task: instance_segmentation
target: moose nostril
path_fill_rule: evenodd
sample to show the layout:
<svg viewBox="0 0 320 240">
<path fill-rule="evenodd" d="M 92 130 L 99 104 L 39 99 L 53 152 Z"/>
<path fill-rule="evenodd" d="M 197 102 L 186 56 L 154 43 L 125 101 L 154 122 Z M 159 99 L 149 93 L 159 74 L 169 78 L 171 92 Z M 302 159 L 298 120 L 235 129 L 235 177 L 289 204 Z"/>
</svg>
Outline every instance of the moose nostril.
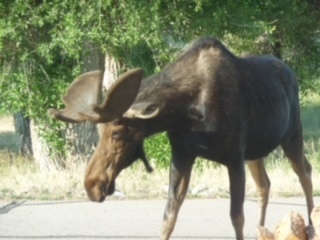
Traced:
<svg viewBox="0 0 320 240">
<path fill-rule="evenodd" d="M 87 195 L 91 201 L 98 202 L 103 202 L 106 197 L 106 185 L 101 182 L 96 180 L 97 179 L 87 179 L 85 182 L 85 187 L 87 194 Z"/>
<path fill-rule="evenodd" d="M 99 190 L 99 194 L 97 200 L 98 202 L 102 202 L 105 200 L 107 193 L 106 195 L 107 190 L 106 185 L 102 183 L 100 183 Z"/>
</svg>

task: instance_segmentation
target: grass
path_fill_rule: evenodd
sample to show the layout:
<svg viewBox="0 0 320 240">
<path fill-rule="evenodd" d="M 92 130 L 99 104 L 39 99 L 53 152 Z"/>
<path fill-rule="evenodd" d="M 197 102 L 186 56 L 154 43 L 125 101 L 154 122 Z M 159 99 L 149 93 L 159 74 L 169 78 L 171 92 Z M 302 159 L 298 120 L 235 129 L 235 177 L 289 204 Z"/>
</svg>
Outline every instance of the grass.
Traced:
<svg viewBox="0 0 320 240">
<path fill-rule="evenodd" d="M 17 152 L 18 138 L 14 133 L 14 128 L 10 117 L 0 117 L 1 124 L 0 129 L 0 199 L 12 200 L 19 199 L 54 200 L 79 199 L 87 199 L 83 185 L 83 179 L 86 163 L 82 162 L 68 166 L 68 168 L 59 171 L 41 172 L 34 161 L 20 156 Z M 124 194 L 117 193 L 112 198 L 130 199 L 143 198 L 166 198 L 169 181 L 169 171 L 163 162 L 168 162 L 168 154 L 162 154 L 169 151 L 168 146 L 160 147 L 151 141 L 146 144 L 148 154 L 155 158 L 163 158 L 163 161 L 150 160 L 155 169 L 154 173 L 150 174 L 145 171 L 143 164 L 139 161 L 129 168 L 123 171 L 117 179 L 116 188 Z M 197 159 L 193 173 L 188 194 L 188 198 L 222 198 L 229 197 L 228 189 L 229 185 L 226 168 L 205 160 Z M 304 129 L 306 155 L 313 167 L 314 194 L 320 196 L 320 97 L 313 95 L 303 100 L 302 118 Z M 280 151 L 275 151 L 265 161 L 271 184 L 271 196 L 276 197 L 303 196 L 299 181 L 288 162 Z M 256 197 L 255 185 L 248 171 L 247 172 L 246 197 Z M 155 151 L 152 154 L 151 149 Z"/>
</svg>

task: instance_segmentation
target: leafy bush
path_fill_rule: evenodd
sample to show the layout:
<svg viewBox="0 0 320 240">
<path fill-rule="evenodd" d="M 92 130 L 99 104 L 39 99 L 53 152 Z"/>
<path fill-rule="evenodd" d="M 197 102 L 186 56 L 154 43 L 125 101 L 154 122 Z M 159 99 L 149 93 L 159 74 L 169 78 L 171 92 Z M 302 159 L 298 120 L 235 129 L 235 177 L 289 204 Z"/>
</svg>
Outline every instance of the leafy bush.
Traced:
<svg viewBox="0 0 320 240">
<path fill-rule="evenodd" d="M 166 133 L 162 133 L 155 135 L 145 140 L 145 150 L 148 157 L 151 161 L 155 162 L 155 165 L 159 167 L 168 167 L 170 163 L 171 157 L 171 149 L 168 138 L 167 139 Z"/>
<path fill-rule="evenodd" d="M 284 60 L 294 67 L 300 77 L 303 89 L 317 89 L 315 82 L 320 80 L 311 81 L 320 71 L 319 51 L 320 37 L 319 5 L 312 1 L 296 1 L 292 0 L 259 2 L 253 1 L 198 0 L 187 2 L 183 0 L 170 1 L 166 0 L 157 1 L 137 0 L 112 1 L 108 0 L 94 1 L 27 1 L 4 1 L 0 2 L 0 69 L 0 112 L 13 112 L 22 111 L 35 120 L 45 131 L 47 142 L 58 152 L 65 151 L 62 139 L 57 137 L 64 130 L 63 125 L 50 121 L 46 115 L 46 109 L 52 106 L 61 107 L 60 97 L 71 82 L 89 62 L 83 62 L 83 57 L 95 51 L 109 54 L 114 57 L 125 67 L 144 67 L 148 74 L 158 71 L 166 64 L 174 59 L 184 44 L 203 36 L 213 36 L 221 39 L 237 53 L 261 53 L 274 54 L 280 51 Z M 160 135 L 146 142 L 152 150 L 148 154 L 163 163 L 168 157 L 160 155 L 167 147 L 164 135 Z M 267 41 L 259 43 L 261 37 Z"/>
</svg>

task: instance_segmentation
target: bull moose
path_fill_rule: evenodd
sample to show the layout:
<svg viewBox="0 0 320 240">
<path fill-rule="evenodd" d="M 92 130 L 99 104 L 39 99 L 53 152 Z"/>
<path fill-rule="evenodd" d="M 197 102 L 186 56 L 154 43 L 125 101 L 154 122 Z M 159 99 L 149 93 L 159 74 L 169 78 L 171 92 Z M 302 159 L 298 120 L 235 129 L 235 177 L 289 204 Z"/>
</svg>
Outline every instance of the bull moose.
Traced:
<svg viewBox="0 0 320 240">
<path fill-rule="evenodd" d="M 115 191 L 115 180 L 119 173 L 138 159 L 142 159 L 148 171 L 152 171 L 143 148 L 144 139 L 153 134 L 166 131 L 172 148 L 172 160 L 170 168 L 170 185 L 164 217 L 161 239 L 169 239 L 177 219 L 178 212 L 185 198 L 194 162 L 198 156 L 220 163 L 227 167 L 230 184 L 230 215 L 237 239 L 242 240 L 244 220 L 243 206 L 245 194 L 245 160 L 256 184 L 260 204 L 259 225 L 264 225 L 270 184 L 262 159 L 280 144 L 299 179 L 305 195 L 309 214 L 313 207 L 313 195 L 311 175 L 312 169 L 303 152 L 303 142 L 299 103 L 297 78 L 292 70 L 283 62 L 273 56 L 256 56 L 238 57 L 233 54 L 217 39 L 205 38 L 197 41 L 188 49 L 182 53 L 178 59 L 153 76 L 143 79 L 143 69 L 130 70 L 122 75 L 110 88 L 104 101 L 99 104 L 99 98 L 101 94 L 103 73 L 99 71 L 88 72 L 77 78 L 68 89 L 63 99 L 66 107 L 61 111 L 53 109 L 48 110 L 49 115 L 64 122 L 75 122 L 90 121 L 99 124 L 100 140 L 88 164 L 84 184 L 88 197 L 93 201 L 101 202 Z"/>
</svg>

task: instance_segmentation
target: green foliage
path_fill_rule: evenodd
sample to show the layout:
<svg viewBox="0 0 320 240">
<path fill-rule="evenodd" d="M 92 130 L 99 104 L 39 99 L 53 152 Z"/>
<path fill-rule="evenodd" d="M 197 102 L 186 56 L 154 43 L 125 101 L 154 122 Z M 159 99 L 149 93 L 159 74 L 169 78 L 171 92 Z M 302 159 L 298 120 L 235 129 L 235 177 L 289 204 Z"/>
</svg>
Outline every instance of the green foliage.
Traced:
<svg viewBox="0 0 320 240">
<path fill-rule="evenodd" d="M 147 157 L 152 161 L 154 161 L 158 167 L 165 167 L 169 166 L 170 161 L 171 157 L 171 145 L 170 147 L 169 141 L 165 133 L 161 133 L 151 137 L 147 139 L 146 140 L 144 145 Z"/>
<path fill-rule="evenodd" d="M 316 0 L 287 0 L 280 1 L 270 0 L 262 1 L 250 0 L 234 1 L 216 0 L 195 0 L 191 1 L 179 0 L 156 0 L 151 2 L 146 0 L 124 0 L 120 1 L 102 0 L 97 1 L 83 0 L 76 1 L 58 0 L 17 0 L 13 1 L 3 0 L 0 4 L 0 77 L 0 112 L 12 112 L 23 111 L 44 127 L 47 141 L 60 151 L 64 150 L 62 140 L 55 137 L 59 131 L 62 135 L 64 130 L 62 125 L 49 120 L 46 116 L 46 111 L 50 106 L 61 107 L 60 97 L 70 83 L 81 71 L 86 63 L 82 63 L 82 57 L 97 49 L 101 52 L 110 54 L 126 67 L 144 67 L 148 74 L 161 70 L 163 66 L 174 59 L 185 44 L 203 36 L 211 36 L 219 38 L 237 53 L 259 53 L 279 55 L 294 68 L 300 78 L 303 90 L 310 89 L 319 92 L 320 54 L 320 7 Z M 164 141 L 162 135 L 149 143 L 151 148 L 156 147 Z M 156 149 L 152 154 L 158 154 Z"/>
<path fill-rule="evenodd" d="M 320 123 L 320 95 L 314 94 L 308 94 L 310 95 L 304 97 L 303 99 L 303 103 L 304 105 L 302 109 L 302 114 L 301 116 L 304 128 L 304 139 L 309 142 L 312 141 L 319 141 L 320 133 L 320 127 L 319 129 Z"/>
</svg>

